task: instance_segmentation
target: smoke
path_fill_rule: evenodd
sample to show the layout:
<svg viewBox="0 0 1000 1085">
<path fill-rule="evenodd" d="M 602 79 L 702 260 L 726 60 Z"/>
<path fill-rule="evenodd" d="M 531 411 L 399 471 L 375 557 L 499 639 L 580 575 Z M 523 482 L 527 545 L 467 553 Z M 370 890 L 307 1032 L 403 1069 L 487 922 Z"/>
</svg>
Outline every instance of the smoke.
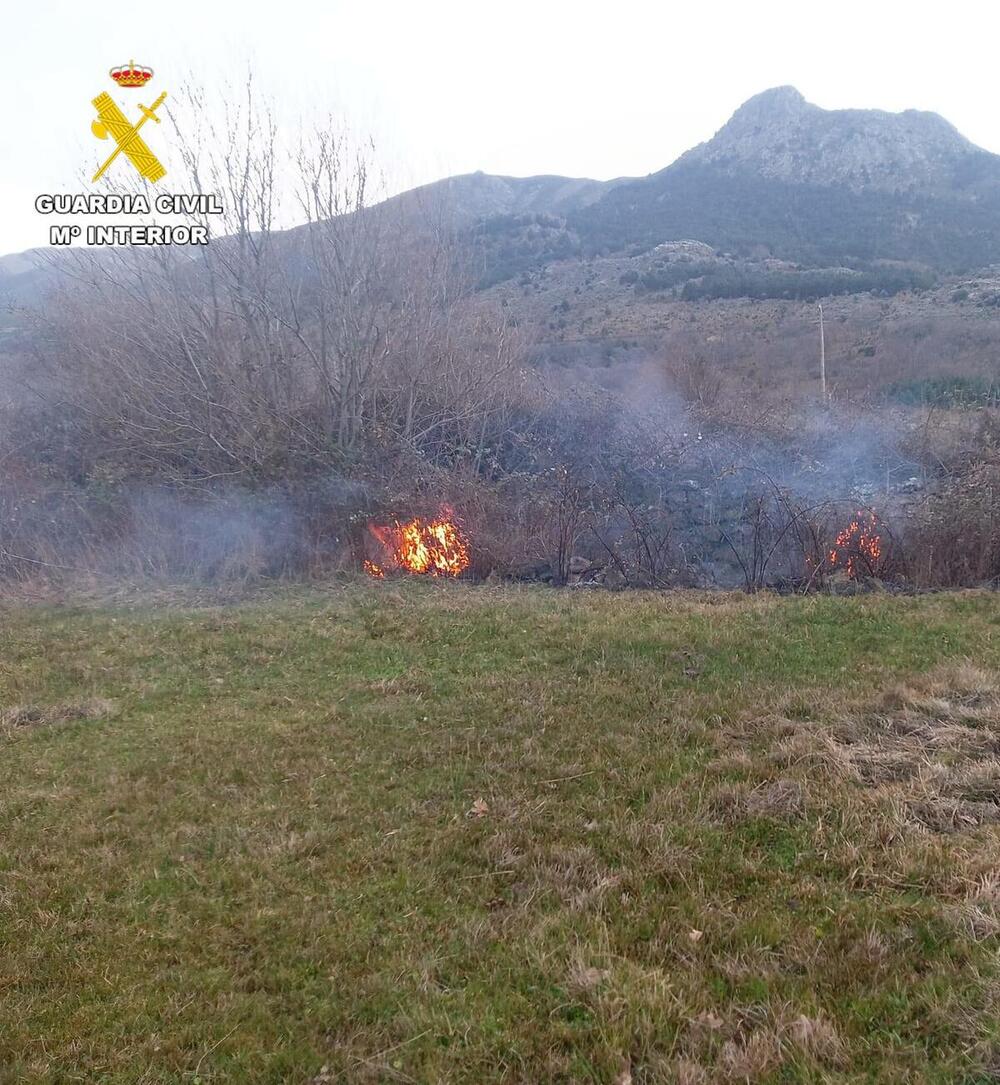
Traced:
<svg viewBox="0 0 1000 1085">
<path fill-rule="evenodd" d="M 153 485 L 105 487 L 100 494 L 23 479 L 0 487 L 0 575 L 22 579 L 46 574 L 68 580 L 91 574 L 113 578 L 141 578 L 198 583 L 244 579 L 296 577 L 341 566 L 350 550 L 350 529 L 370 502 L 367 486 L 350 480 L 329 476 L 292 487 L 271 486 L 255 491 L 231 486 L 195 491 Z"/>
<path fill-rule="evenodd" d="M 253 494 L 231 492 L 214 495 L 212 502 L 195 502 L 176 493 L 150 489 L 135 495 L 128 517 L 133 530 L 122 538 L 122 553 L 117 557 L 127 565 L 144 566 L 149 573 L 207 580 L 251 575 L 279 576 L 303 564 L 306 535 L 302 512 L 283 494 L 272 492 Z"/>
<path fill-rule="evenodd" d="M 807 578 L 826 550 L 825 543 L 861 508 L 874 508 L 881 521 L 902 524 L 923 485 L 923 467 L 907 449 L 912 437 L 913 420 L 888 409 L 841 402 L 785 405 L 744 395 L 702 365 L 674 370 L 649 349 L 635 350 L 613 367 L 558 368 L 564 391 L 553 403 L 548 429 L 562 437 L 553 457 L 571 465 L 580 478 L 592 477 L 604 518 L 601 529 L 605 550 L 616 546 L 639 562 L 668 535 L 680 581 L 704 585 L 754 585 Z"/>
</svg>

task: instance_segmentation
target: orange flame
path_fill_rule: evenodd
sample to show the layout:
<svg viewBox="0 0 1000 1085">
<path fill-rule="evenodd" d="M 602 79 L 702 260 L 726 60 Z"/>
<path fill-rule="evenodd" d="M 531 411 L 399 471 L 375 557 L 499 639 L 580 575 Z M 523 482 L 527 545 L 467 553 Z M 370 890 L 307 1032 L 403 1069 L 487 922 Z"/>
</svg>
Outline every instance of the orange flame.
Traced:
<svg viewBox="0 0 1000 1085">
<path fill-rule="evenodd" d="M 854 520 L 837 535 L 834 546 L 829 553 L 830 564 L 835 568 L 839 566 L 845 570 L 848 576 L 853 579 L 860 573 L 874 575 L 882 553 L 882 540 L 876 530 L 878 521 L 875 513 L 858 511 Z"/>
<path fill-rule="evenodd" d="M 429 521 L 415 518 L 403 524 L 397 522 L 392 525 L 369 525 L 369 530 L 380 545 L 384 556 L 384 565 L 422 575 L 458 577 L 470 564 L 469 542 L 455 523 L 445 518 Z M 365 560 L 364 567 L 369 574 L 379 579 L 385 575 L 384 566 Z"/>
</svg>

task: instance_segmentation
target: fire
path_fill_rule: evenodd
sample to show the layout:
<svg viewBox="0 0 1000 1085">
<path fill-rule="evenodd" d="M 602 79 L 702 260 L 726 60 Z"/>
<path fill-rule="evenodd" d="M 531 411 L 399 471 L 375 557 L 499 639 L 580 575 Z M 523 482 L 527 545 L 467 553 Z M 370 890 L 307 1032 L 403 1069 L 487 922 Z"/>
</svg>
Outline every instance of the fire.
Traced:
<svg viewBox="0 0 1000 1085">
<path fill-rule="evenodd" d="M 829 553 L 830 566 L 844 568 L 848 576 L 853 579 L 860 574 L 874 576 L 882 553 L 882 540 L 877 532 L 878 520 L 874 512 L 865 513 L 859 510 L 852 522 L 837 535 L 834 546 Z"/>
<path fill-rule="evenodd" d="M 407 522 L 383 526 L 369 525 L 369 530 L 380 545 L 383 557 L 383 565 L 365 560 L 364 567 L 369 575 L 378 578 L 385 577 L 385 568 L 402 569 L 414 574 L 457 577 L 470 565 L 469 542 L 457 525 L 450 519 L 442 518 L 431 521 L 415 518 Z"/>
</svg>

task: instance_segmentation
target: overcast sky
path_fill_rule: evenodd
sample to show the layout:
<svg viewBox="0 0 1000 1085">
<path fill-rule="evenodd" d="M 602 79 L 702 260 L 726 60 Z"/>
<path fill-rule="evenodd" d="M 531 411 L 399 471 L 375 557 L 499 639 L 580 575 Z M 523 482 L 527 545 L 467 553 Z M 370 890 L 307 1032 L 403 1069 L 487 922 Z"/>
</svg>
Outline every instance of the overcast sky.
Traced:
<svg viewBox="0 0 1000 1085">
<path fill-rule="evenodd" d="M 554 173 L 602 178 L 652 173 L 716 131 L 744 99 L 770 86 L 792 84 L 822 107 L 921 108 L 941 113 L 977 144 L 1000 153 L 1000 122 L 995 81 L 1000 5 L 956 0 L 944 7 L 880 0 L 819 4 L 762 0 L 756 3 L 512 0 L 488 4 L 471 0 L 352 0 L 243 0 L 239 3 L 199 0 L 116 5 L 109 19 L 104 8 L 76 0 L 5 0 L 0 79 L 6 113 L 0 155 L 0 255 L 47 243 L 49 220 L 35 214 L 32 202 L 40 192 L 94 192 L 87 179 L 107 146 L 90 133 L 91 99 L 104 89 L 132 104 L 181 88 L 191 72 L 210 85 L 239 77 L 249 63 L 260 87 L 276 101 L 282 124 L 291 125 L 300 114 L 335 114 L 374 138 L 392 187 L 397 190 L 444 176 L 478 170 L 511 175 Z M 155 69 L 155 83 L 144 91 L 120 92 L 107 76 L 108 68 L 132 59 Z M 170 168 L 166 124 L 148 140 Z"/>
</svg>

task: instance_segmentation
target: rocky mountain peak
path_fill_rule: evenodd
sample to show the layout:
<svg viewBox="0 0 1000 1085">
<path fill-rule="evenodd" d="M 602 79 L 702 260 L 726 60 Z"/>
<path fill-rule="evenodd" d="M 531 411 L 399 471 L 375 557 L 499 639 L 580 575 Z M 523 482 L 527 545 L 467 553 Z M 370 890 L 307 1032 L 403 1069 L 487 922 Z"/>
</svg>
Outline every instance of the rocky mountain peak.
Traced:
<svg viewBox="0 0 1000 1085">
<path fill-rule="evenodd" d="M 714 165 L 732 173 L 750 171 L 762 177 L 794 183 L 844 185 L 855 190 L 911 191 L 917 189 L 928 194 L 954 189 L 956 178 L 970 158 L 985 155 L 938 114 L 911 110 L 900 113 L 856 109 L 826 110 L 810 103 L 792 86 L 770 88 L 745 102 L 713 139 L 689 152 L 680 161 Z"/>
<path fill-rule="evenodd" d="M 804 112 L 818 111 L 818 107 L 811 105 L 795 87 L 788 85 L 771 88 L 753 96 L 740 106 L 727 124 L 726 128 L 750 127 L 760 124 L 777 123 L 795 118 Z"/>
</svg>

